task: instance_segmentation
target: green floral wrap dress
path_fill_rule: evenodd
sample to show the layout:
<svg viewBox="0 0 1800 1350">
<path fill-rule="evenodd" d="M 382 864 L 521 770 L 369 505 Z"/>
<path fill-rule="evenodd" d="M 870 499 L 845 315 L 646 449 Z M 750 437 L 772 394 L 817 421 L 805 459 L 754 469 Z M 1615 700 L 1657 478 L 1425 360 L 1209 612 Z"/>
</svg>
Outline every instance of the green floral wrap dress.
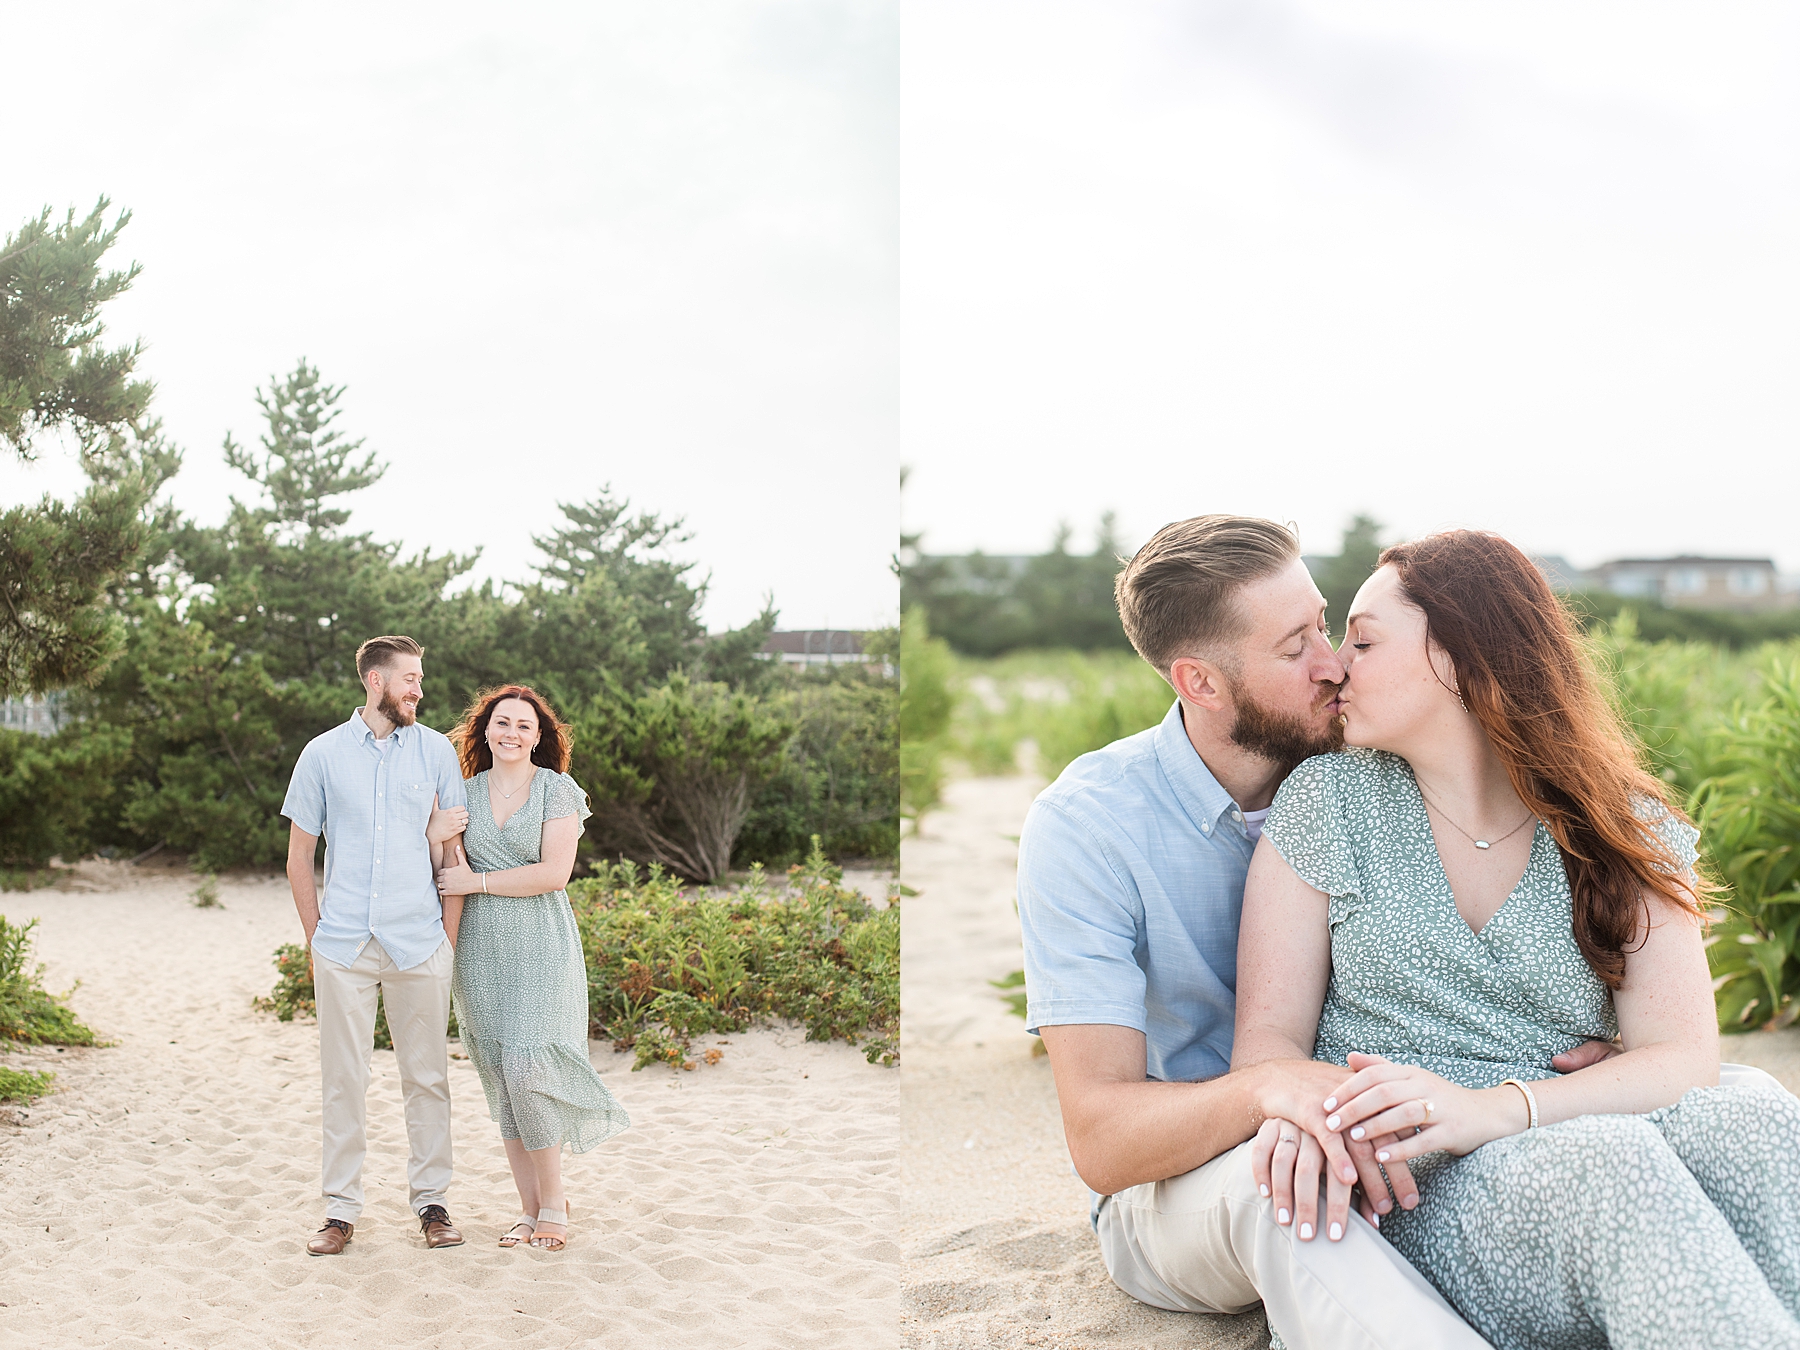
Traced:
<svg viewBox="0 0 1800 1350">
<path fill-rule="evenodd" d="M 466 896 L 457 945 L 452 991 L 463 1044 L 479 1074 L 492 1116 L 505 1139 L 518 1139 L 531 1150 L 568 1144 L 574 1153 L 589 1150 L 629 1127 L 629 1117 L 589 1062 L 587 979 L 580 941 L 566 890 L 525 897 L 481 894 Z M 526 802 L 500 827 L 493 820 L 485 770 L 469 781 L 465 851 L 470 867 L 479 872 L 503 871 L 541 862 L 542 833 L 546 821 L 590 814 L 585 794 L 570 777 L 539 766 Z"/>
<path fill-rule="evenodd" d="M 1459 1159 L 1440 1152 L 1414 1161 L 1422 1203 L 1384 1217 L 1380 1230 L 1498 1350 L 1558 1350 L 1594 1347 L 1800 1347 L 1800 1101 L 1769 1079 L 1754 1086 L 1697 1087 L 1673 1105 L 1644 1115 L 1589 1115 L 1494 1141 Z M 1315 1058 L 1342 1064 L 1353 1049 L 1416 1065 L 1469 1088 L 1554 1077 L 1551 1056 L 1617 1031 L 1611 994 L 1586 964 L 1572 935 L 1572 899 L 1559 848 L 1539 823 L 1524 876 L 1500 909 L 1475 933 L 1457 911 L 1411 767 L 1391 753 L 1355 750 L 1308 760 L 1286 779 L 1264 833 L 1299 876 L 1328 897 L 1332 969 L 1315 1045 Z M 1698 832 L 1656 807 L 1653 827 L 1677 869 L 1692 868 Z"/>
</svg>

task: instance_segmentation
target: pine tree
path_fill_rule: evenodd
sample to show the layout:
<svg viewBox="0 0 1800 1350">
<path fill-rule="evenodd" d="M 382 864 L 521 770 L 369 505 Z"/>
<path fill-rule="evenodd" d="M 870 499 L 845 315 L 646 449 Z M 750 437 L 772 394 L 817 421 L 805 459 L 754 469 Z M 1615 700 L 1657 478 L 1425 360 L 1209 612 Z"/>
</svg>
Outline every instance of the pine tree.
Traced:
<svg viewBox="0 0 1800 1350">
<path fill-rule="evenodd" d="M 48 208 L 0 244 L 0 448 L 29 463 L 46 440 L 72 440 L 91 484 L 72 504 L 50 500 L 0 511 L 0 698 L 94 683 L 123 647 L 124 628 L 108 600 L 154 532 L 144 510 L 181 461 L 147 413 L 153 386 L 133 376 L 139 345 L 106 348 L 100 307 L 129 287 L 140 268 L 103 272 L 100 263 L 130 218 L 124 211 L 108 226 L 105 198 L 79 223 L 72 212 L 56 225 Z"/>
</svg>

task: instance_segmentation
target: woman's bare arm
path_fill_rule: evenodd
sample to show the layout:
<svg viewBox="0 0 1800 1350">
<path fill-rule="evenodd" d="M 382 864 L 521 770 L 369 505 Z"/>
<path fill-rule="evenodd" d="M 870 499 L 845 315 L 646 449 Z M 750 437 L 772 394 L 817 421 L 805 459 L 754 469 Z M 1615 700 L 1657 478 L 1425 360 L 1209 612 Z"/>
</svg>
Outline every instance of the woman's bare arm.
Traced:
<svg viewBox="0 0 1800 1350">
<path fill-rule="evenodd" d="M 440 895 L 488 893 L 497 896 L 533 896 L 565 888 L 572 873 L 583 825 L 577 815 L 546 821 L 543 827 L 540 862 L 522 867 L 478 874 L 469 867 L 460 847 L 451 852 L 452 861 L 438 872 Z"/>
<path fill-rule="evenodd" d="M 1587 1114 L 1643 1113 L 1672 1103 L 1694 1086 L 1716 1086 L 1719 1080 L 1719 1051 L 1716 1008 L 1700 922 L 1657 898 L 1648 902 L 1650 913 L 1638 946 L 1627 952 L 1624 985 L 1613 995 L 1624 1053 L 1558 1079 L 1532 1084 L 1539 1103 L 1540 1125 Z"/>
<path fill-rule="evenodd" d="M 1258 843 L 1247 876 L 1238 942 L 1236 1023 L 1232 1060 L 1233 1072 L 1269 1060 L 1311 1060 L 1330 970 L 1328 897 L 1303 881 L 1267 839 Z"/>
</svg>

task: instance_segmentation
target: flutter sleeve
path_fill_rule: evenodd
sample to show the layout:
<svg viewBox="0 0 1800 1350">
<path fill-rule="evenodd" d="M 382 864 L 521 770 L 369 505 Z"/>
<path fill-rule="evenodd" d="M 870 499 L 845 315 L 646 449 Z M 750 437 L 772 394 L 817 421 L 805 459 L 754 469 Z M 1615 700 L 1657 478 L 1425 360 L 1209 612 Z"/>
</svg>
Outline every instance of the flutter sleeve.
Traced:
<svg viewBox="0 0 1800 1350">
<path fill-rule="evenodd" d="M 1278 790 L 1262 834 L 1305 882 L 1331 898 L 1332 922 L 1339 920 L 1343 906 L 1361 896 L 1362 884 L 1356 853 L 1344 807 L 1344 771 L 1350 766 L 1342 753 L 1316 756 L 1297 767 Z"/>
<path fill-rule="evenodd" d="M 1659 802 L 1645 800 L 1639 804 L 1638 814 L 1649 826 L 1667 857 L 1670 869 L 1678 874 L 1692 874 L 1696 863 L 1700 833 L 1695 826 L 1668 810 Z"/>
<path fill-rule="evenodd" d="M 585 792 L 568 774 L 556 774 L 548 786 L 545 802 L 545 820 L 561 819 L 573 815 L 584 821 L 592 814 Z"/>
</svg>

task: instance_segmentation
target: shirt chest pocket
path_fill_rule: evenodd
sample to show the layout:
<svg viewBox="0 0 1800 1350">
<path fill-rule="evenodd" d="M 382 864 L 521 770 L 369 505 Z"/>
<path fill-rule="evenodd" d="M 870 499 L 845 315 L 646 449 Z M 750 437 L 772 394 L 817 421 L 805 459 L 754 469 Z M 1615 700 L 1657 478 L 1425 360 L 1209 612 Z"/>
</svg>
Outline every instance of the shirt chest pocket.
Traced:
<svg viewBox="0 0 1800 1350">
<path fill-rule="evenodd" d="M 422 834 L 428 822 L 434 794 L 431 783 L 399 780 L 392 787 L 392 815 L 395 828 Z"/>
</svg>

